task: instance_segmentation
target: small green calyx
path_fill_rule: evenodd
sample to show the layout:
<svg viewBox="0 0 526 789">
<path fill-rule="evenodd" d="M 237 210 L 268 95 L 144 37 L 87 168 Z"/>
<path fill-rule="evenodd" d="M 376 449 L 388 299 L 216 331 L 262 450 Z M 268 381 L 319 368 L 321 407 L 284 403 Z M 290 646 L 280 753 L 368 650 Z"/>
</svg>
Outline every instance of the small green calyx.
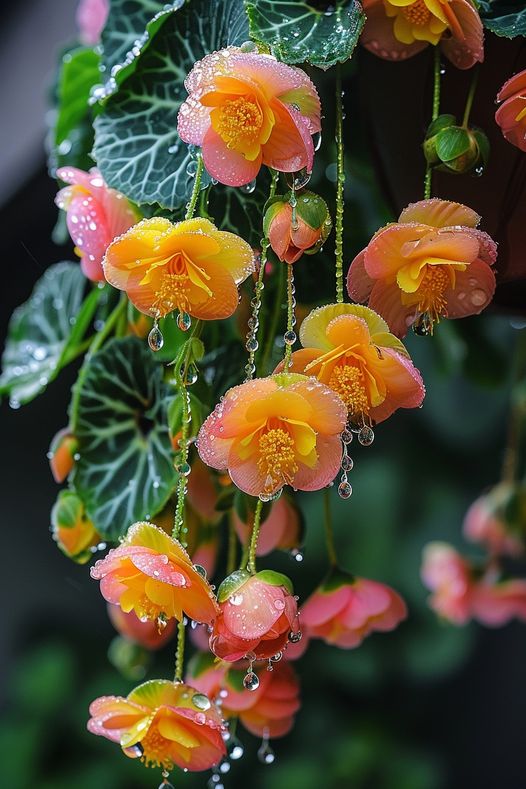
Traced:
<svg viewBox="0 0 526 789">
<path fill-rule="evenodd" d="M 256 578 L 264 583 L 274 586 L 279 586 L 283 587 L 291 594 L 293 594 L 293 586 L 291 580 L 285 575 L 276 571 L 270 570 L 267 569 L 259 572 L 254 576 Z"/>
<path fill-rule="evenodd" d="M 488 138 L 480 128 L 457 125 L 455 116 L 448 114 L 443 114 L 431 123 L 427 131 L 423 146 L 424 153 L 427 163 L 441 171 L 457 174 L 473 173 L 477 175 L 481 174 L 489 159 L 490 148 Z"/>
<path fill-rule="evenodd" d="M 236 570 L 224 579 L 218 588 L 217 597 L 219 603 L 223 603 L 236 593 L 252 576 L 247 570 Z"/>
<path fill-rule="evenodd" d="M 325 593 L 330 593 L 342 587 L 354 584 L 356 580 L 355 576 L 350 573 L 349 572 L 338 567 L 332 567 L 328 574 L 320 586 L 320 590 Z"/>
</svg>

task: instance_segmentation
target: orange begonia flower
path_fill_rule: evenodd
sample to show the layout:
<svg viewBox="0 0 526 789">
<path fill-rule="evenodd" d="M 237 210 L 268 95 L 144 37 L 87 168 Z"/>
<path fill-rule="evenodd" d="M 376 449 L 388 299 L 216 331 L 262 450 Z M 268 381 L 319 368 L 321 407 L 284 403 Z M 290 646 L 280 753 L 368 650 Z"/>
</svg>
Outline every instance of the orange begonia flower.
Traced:
<svg viewBox="0 0 526 789">
<path fill-rule="evenodd" d="M 55 482 L 62 483 L 69 475 L 75 464 L 75 457 L 78 447 L 78 441 L 69 428 L 63 428 L 55 434 L 52 440 L 49 451 L 47 456 L 49 460 L 50 468 Z"/>
<path fill-rule="evenodd" d="M 131 526 L 123 542 L 91 567 L 91 576 L 100 582 L 101 593 L 108 603 L 119 605 L 124 612 L 134 611 L 139 618 L 165 621 L 171 618 L 182 619 L 183 612 L 196 621 L 210 623 L 215 618 L 218 608 L 210 585 L 195 568 L 190 558 L 180 543 L 151 523 L 140 522 Z"/>
<path fill-rule="evenodd" d="M 287 484 L 301 490 L 319 490 L 333 480 L 340 466 L 341 454 L 340 434 L 345 426 L 346 410 L 340 398 L 326 386 L 305 376 L 290 374 L 281 374 L 248 382 L 230 389 L 203 425 L 198 436 L 198 451 L 204 462 L 217 469 L 228 469 L 233 482 L 242 490 L 252 495 L 269 498 Z"/>
<path fill-rule="evenodd" d="M 256 736 L 272 738 L 282 737 L 290 731 L 294 722 L 294 715 L 300 708 L 299 681 L 291 665 L 284 660 L 274 663 L 272 671 L 262 670 L 258 672 L 259 684 L 256 689 L 250 690 L 243 687 L 244 668 L 235 668 L 227 663 L 214 661 L 213 656 L 209 654 L 198 654 L 190 664 L 187 681 L 211 699 L 221 699 L 221 710 L 226 719 L 237 718 L 248 731 Z"/>
<path fill-rule="evenodd" d="M 233 314 L 238 304 L 237 286 L 254 271 L 254 255 L 250 245 L 234 234 L 218 230 L 209 220 L 198 218 L 187 220 L 174 224 L 163 218 L 152 218 L 140 222 L 109 245 L 103 263 L 106 280 L 115 287 L 125 291 L 138 310 L 155 318 L 160 318 L 176 309 L 200 319 L 209 320 L 226 318 Z"/>
<path fill-rule="evenodd" d="M 226 754 L 222 733 L 225 727 L 219 712 L 203 693 L 188 685 L 167 680 L 153 680 L 144 683 L 133 690 L 126 698 L 115 696 L 100 697 L 90 704 L 90 719 L 87 726 L 90 732 L 119 743 L 125 754 L 132 758 L 139 758 L 148 766 L 157 766 L 169 770 L 175 765 L 185 770 L 196 771 L 206 770 L 217 764 Z"/>
<path fill-rule="evenodd" d="M 388 60 L 399 60 L 406 59 L 416 54 L 429 45 L 439 45 L 446 56 L 454 65 L 461 69 L 471 68 L 476 62 L 482 62 L 484 57 L 483 40 L 483 25 L 474 3 L 469 0 L 364 0 L 363 4 L 367 19 L 361 42 L 366 48 L 378 56 Z"/>
<path fill-rule="evenodd" d="M 526 152 L 526 69 L 511 77 L 502 87 L 497 96 L 497 101 L 502 103 L 495 115 L 495 120 L 500 127 L 505 138 L 511 143 Z"/>
<path fill-rule="evenodd" d="M 304 348 L 293 353 L 291 371 L 312 375 L 335 391 L 346 405 L 350 420 L 360 425 L 380 422 L 388 418 L 399 407 L 413 408 L 421 405 L 425 391 L 421 376 L 412 363 L 403 344 L 392 334 L 384 320 L 370 309 L 357 305 L 335 304 L 317 308 L 303 321 L 300 332 L 300 338 Z"/>
<path fill-rule="evenodd" d="M 350 297 L 357 302 L 368 301 L 368 306 L 384 317 L 395 336 L 403 337 L 411 325 L 421 334 L 432 333 L 434 324 L 443 317 L 458 318 L 480 313 L 491 301 L 495 288 L 495 275 L 491 267 L 496 260 L 497 252 L 496 244 L 489 235 L 476 229 L 481 217 L 462 204 L 436 199 L 430 199 L 411 204 L 401 213 L 398 223 L 391 224 L 377 232 L 364 250 L 354 259 L 349 270 L 347 282 Z"/>
<path fill-rule="evenodd" d="M 185 142 L 202 147 L 203 160 L 208 172 L 220 182 L 232 186 L 247 184 L 255 178 L 263 164 L 283 172 L 293 172 L 303 169 L 312 170 L 314 151 L 312 135 L 320 130 L 320 102 L 314 85 L 304 71 L 280 62 L 270 55 L 244 52 L 234 46 L 211 54 L 195 64 L 184 83 L 190 97 L 181 105 L 178 117 L 178 133 Z"/>
</svg>

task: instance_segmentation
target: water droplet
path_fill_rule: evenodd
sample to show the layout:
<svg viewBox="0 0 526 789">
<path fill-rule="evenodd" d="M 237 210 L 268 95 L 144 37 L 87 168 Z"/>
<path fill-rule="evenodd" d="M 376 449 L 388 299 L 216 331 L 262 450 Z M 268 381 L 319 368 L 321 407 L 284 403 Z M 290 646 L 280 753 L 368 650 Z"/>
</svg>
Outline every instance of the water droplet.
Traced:
<svg viewBox="0 0 526 789">
<path fill-rule="evenodd" d="M 258 351 L 257 350 L 259 346 L 257 339 L 255 337 L 250 337 L 247 341 L 246 343 L 246 347 L 247 351 L 252 352 Z"/>
<path fill-rule="evenodd" d="M 186 462 L 181 462 L 183 463 L 176 464 L 175 467 L 176 471 L 180 474 L 185 477 L 189 476 L 191 472 L 191 468 L 189 464 Z"/>
<path fill-rule="evenodd" d="M 187 175 L 192 177 L 196 175 L 197 171 L 197 162 L 195 159 L 191 159 L 188 163 L 186 167 L 186 171 Z"/>
<path fill-rule="evenodd" d="M 194 570 L 201 576 L 206 579 L 207 577 L 207 573 L 206 569 L 202 566 L 197 564 L 194 565 Z M 192 624 L 192 625 L 195 629 L 196 625 L 197 624 L 193 623 Z"/>
<path fill-rule="evenodd" d="M 322 141 L 322 135 L 321 130 L 320 132 L 316 132 L 313 136 L 313 140 L 314 150 L 317 151 L 320 149 Z"/>
<path fill-rule="evenodd" d="M 344 429 L 341 434 L 342 443 L 347 444 L 351 443 L 353 439 L 353 435 L 351 431 L 347 429 Z"/>
<path fill-rule="evenodd" d="M 123 751 L 128 757 L 133 758 L 140 758 L 143 754 L 144 751 L 142 746 L 139 742 L 127 748 L 124 748 Z"/>
<path fill-rule="evenodd" d="M 295 332 L 291 330 L 288 330 L 284 335 L 284 342 L 288 345 L 293 345 L 296 341 L 297 337 Z"/>
<path fill-rule="evenodd" d="M 164 344 L 164 338 L 161 331 L 155 322 L 148 335 L 148 342 L 149 346 L 152 351 L 156 352 L 161 350 Z"/>
<path fill-rule="evenodd" d="M 374 431 L 368 426 L 363 426 L 358 434 L 358 440 L 361 445 L 365 447 L 369 446 L 373 443 L 374 439 Z"/>
<path fill-rule="evenodd" d="M 184 312 L 179 312 L 177 319 L 177 324 L 180 330 L 184 331 L 188 331 L 191 326 L 191 316 Z"/>
<path fill-rule="evenodd" d="M 225 759 L 225 760 L 221 762 L 218 766 L 218 769 L 220 773 L 225 774 L 229 772 L 231 768 L 229 761 Z"/>
<path fill-rule="evenodd" d="M 428 313 L 423 313 L 413 322 L 412 327 L 414 333 L 419 336 L 427 336 L 432 335 L 433 331 L 433 323 L 431 318 Z"/>
<path fill-rule="evenodd" d="M 201 693 L 197 693 L 192 696 L 192 702 L 194 706 L 201 710 L 205 711 L 211 708 L 211 703 L 206 695 Z"/>
<path fill-rule="evenodd" d="M 293 548 L 290 552 L 290 556 L 297 562 L 302 562 L 304 558 L 304 554 L 301 550 L 297 548 Z"/>
<path fill-rule="evenodd" d="M 184 380 L 185 385 L 193 385 L 198 379 L 198 370 L 194 363 L 190 363 L 182 372 L 183 382 Z"/>
<path fill-rule="evenodd" d="M 275 760 L 275 754 L 268 742 L 268 739 L 264 738 L 262 744 L 258 750 L 257 754 L 259 761 L 265 764 L 272 764 Z"/>
<path fill-rule="evenodd" d="M 487 295 L 485 291 L 479 288 L 477 288 L 471 292 L 470 296 L 470 300 L 473 305 L 478 307 L 484 305 L 487 299 Z"/>
<path fill-rule="evenodd" d="M 343 471 L 349 471 L 353 469 L 354 464 L 353 460 L 349 456 L 345 454 L 342 458 L 341 467 Z"/>
<path fill-rule="evenodd" d="M 256 178 L 248 183 L 243 185 L 240 187 L 241 191 L 246 192 L 244 193 L 250 194 L 254 192 L 256 187 Z"/>
<path fill-rule="evenodd" d="M 230 737 L 228 743 L 227 748 L 228 754 L 230 759 L 235 760 L 239 760 L 244 754 L 244 747 L 240 741 L 240 740 L 235 737 Z"/>
<path fill-rule="evenodd" d="M 290 631 L 288 637 L 289 642 L 295 644 L 300 642 L 302 638 L 302 632 L 299 630 L 295 631 Z"/>
<path fill-rule="evenodd" d="M 229 603 L 232 605 L 236 606 L 240 606 L 243 602 L 244 598 L 242 594 L 233 594 L 229 599 Z"/>
<path fill-rule="evenodd" d="M 338 493 L 341 498 L 345 500 L 350 498 L 352 494 L 352 486 L 346 481 L 342 481 L 338 487 Z"/>
<path fill-rule="evenodd" d="M 243 684 L 244 688 L 250 691 L 254 691 L 258 689 L 260 682 L 258 677 L 256 673 L 250 670 L 246 674 L 243 679 Z"/>
</svg>

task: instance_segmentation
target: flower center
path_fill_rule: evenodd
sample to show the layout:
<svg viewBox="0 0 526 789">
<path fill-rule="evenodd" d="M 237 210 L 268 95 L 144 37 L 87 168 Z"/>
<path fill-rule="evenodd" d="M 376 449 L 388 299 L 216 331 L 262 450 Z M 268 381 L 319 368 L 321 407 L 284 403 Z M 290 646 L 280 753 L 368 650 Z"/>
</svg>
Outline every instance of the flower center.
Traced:
<svg viewBox="0 0 526 789">
<path fill-rule="evenodd" d="M 272 428 L 262 435 L 259 440 L 259 457 L 257 463 L 259 471 L 266 476 L 265 485 L 265 492 L 273 491 L 280 484 L 291 484 L 294 476 L 298 469 L 296 461 L 295 444 L 290 434 L 281 428 Z"/>
<path fill-rule="evenodd" d="M 229 148 L 233 148 L 241 143 L 253 143 L 258 139 L 263 121 L 263 115 L 256 102 L 242 97 L 226 100 L 221 107 L 216 130 Z"/>
<path fill-rule="evenodd" d="M 146 736 L 141 742 L 144 751 L 142 759 L 147 765 L 155 765 L 167 769 L 171 769 L 173 764 L 169 756 L 169 741 L 162 736 L 155 725 L 149 727 L 150 728 Z"/>
<path fill-rule="evenodd" d="M 370 406 L 369 399 L 365 385 L 364 375 L 359 367 L 344 363 L 335 366 L 332 372 L 328 386 L 341 397 L 351 415 L 358 415 L 368 413 Z"/>
<path fill-rule="evenodd" d="M 418 309 L 420 313 L 429 312 L 434 320 L 447 315 L 447 302 L 444 296 L 445 291 L 451 284 L 449 273 L 444 266 L 428 266 L 421 284 L 417 292 L 418 300 Z"/>
<path fill-rule="evenodd" d="M 170 312 L 177 308 L 185 312 L 188 311 L 188 298 L 189 282 L 186 274 L 174 274 L 166 273 L 163 276 L 155 293 L 155 306 L 163 314 Z"/>
<path fill-rule="evenodd" d="M 431 15 L 430 11 L 427 7 L 424 0 L 416 0 L 416 2 L 402 8 L 402 13 L 410 23 L 419 27 L 423 27 L 429 22 Z"/>
</svg>

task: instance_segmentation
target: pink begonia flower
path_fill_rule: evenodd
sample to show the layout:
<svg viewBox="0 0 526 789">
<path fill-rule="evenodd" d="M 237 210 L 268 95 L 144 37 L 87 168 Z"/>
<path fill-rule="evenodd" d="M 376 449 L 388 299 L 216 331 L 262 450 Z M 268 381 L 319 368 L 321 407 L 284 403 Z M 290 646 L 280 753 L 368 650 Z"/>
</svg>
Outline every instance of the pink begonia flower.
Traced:
<svg viewBox="0 0 526 789">
<path fill-rule="evenodd" d="M 80 0 L 77 9 L 76 18 L 80 41 L 87 46 L 94 46 L 99 43 L 102 31 L 106 23 L 109 10 L 109 0 Z"/>
<path fill-rule="evenodd" d="M 210 636 L 210 649 L 217 657 L 230 662 L 234 662 L 252 653 L 255 659 L 268 659 L 285 648 L 291 634 L 299 634 L 297 606 L 289 579 L 280 573 L 268 570 L 252 575 L 243 570 L 237 570 L 224 580 L 218 590 L 218 599 L 220 611 L 213 624 L 213 629 Z M 294 636 L 289 640 L 293 641 L 302 636 Z"/>
<path fill-rule="evenodd" d="M 149 620 L 143 621 L 132 611 L 125 613 L 118 605 L 108 604 L 107 608 L 109 619 L 114 627 L 121 636 L 149 650 L 158 650 L 168 642 L 174 635 L 176 628 L 176 620 L 172 619 L 160 625 L 156 622 Z"/>
<path fill-rule="evenodd" d="M 395 336 L 403 338 L 412 324 L 418 334 L 432 334 L 434 325 L 442 318 L 460 318 L 480 313 L 491 302 L 495 289 L 495 275 L 492 268 L 497 256 L 497 246 L 488 234 L 477 229 L 480 218 L 473 210 L 461 204 L 435 198 L 408 205 L 402 212 L 397 223 L 391 223 L 377 232 L 366 247 L 355 257 L 348 272 L 347 285 L 350 297 L 357 302 L 368 302 L 368 306 L 382 316 Z"/>
<path fill-rule="evenodd" d="M 88 172 L 72 167 L 67 166 L 57 169 L 57 177 L 70 185 L 61 189 L 55 197 L 56 206 L 66 211 L 67 226 L 71 237 L 76 246 L 75 250 L 80 258 L 82 270 L 89 280 L 101 281 L 105 279 L 102 265 L 102 261 L 107 249 L 112 241 L 138 222 L 139 217 L 136 211 L 125 197 L 120 192 L 108 187 L 97 169 L 93 168 Z"/>
<path fill-rule="evenodd" d="M 384 59 L 394 61 L 406 59 L 415 55 L 429 45 L 440 46 L 445 56 L 458 68 L 467 69 L 484 59 L 484 39 L 483 26 L 475 4 L 468 0 L 362 0 L 367 19 L 361 39 L 361 44 L 374 54 Z"/>
<path fill-rule="evenodd" d="M 376 631 L 386 632 L 395 629 L 407 615 L 406 605 L 400 595 L 391 588 L 381 583 L 363 578 L 355 577 L 338 569 L 334 569 L 325 581 L 308 599 L 302 607 L 300 613 L 301 623 L 308 638 L 319 638 L 332 645 L 347 649 L 359 646 L 366 637 Z"/>
<path fill-rule="evenodd" d="M 511 77 L 502 87 L 497 96 L 497 102 L 503 102 L 496 112 L 495 119 L 502 131 L 504 137 L 511 143 L 523 151 L 526 151 L 526 69 Z"/>
<path fill-rule="evenodd" d="M 271 503 L 266 517 L 262 518 L 256 554 L 258 556 L 265 556 L 275 549 L 288 550 L 299 547 L 302 533 L 301 513 L 284 494 L 280 498 Z M 242 519 L 234 507 L 232 514 L 232 521 L 240 542 L 245 545 L 250 538 L 252 523 L 252 518 L 247 510 L 246 518 Z"/>
<path fill-rule="evenodd" d="M 292 667 L 284 660 L 274 663 L 272 671 L 263 670 L 258 671 L 259 685 L 254 691 L 243 688 L 242 683 L 246 669 L 215 661 L 210 653 L 197 655 L 190 664 L 186 681 L 213 700 L 220 699 L 222 712 L 225 718 L 237 718 L 248 731 L 256 736 L 266 736 L 272 738 L 284 736 L 291 730 L 294 722 L 294 714 L 300 709 L 299 688 L 299 681 Z"/>
<path fill-rule="evenodd" d="M 430 606 L 442 617 L 457 625 L 466 624 L 470 619 L 474 619 L 485 625 L 492 627 L 500 626 L 515 618 L 526 621 L 526 580 L 522 579 L 499 580 L 495 572 L 491 567 L 482 575 L 463 557 L 451 545 L 435 542 L 427 545 L 424 550 L 421 574 L 423 582 L 433 593 L 429 600 Z"/>
<path fill-rule="evenodd" d="M 183 141 L 201 147 L 205 167 L 211 176 L 226 185 L 239 186 L 249 183 L 257 176 L 262 164 L 283 172 L 294 172 L 306 168 L 310 173 L 313 165 L 314 149 L 312 135 L 320 131 L 320 101 L 314 85 L 303 70 L 283 64 L 270 55 L 244 52 L 234 46 L 208 55 L 194 66 L 184 83 L 190 97 L 181 105 L 178 116 L 178 133 Z"/>
<path fill-rule="evenodd" d="M 463 533 L 468 540 L 485 544 L 491 553 L 499 555 L 519 556 L 524 553 L 524 544 L 518 529 L 526 524 L 526 498 L 525 491 L 519 486 L 505 482 L 501 482 L 486 493 L 482 495 L 473 502 L 465 516 L 463 526 Z M 507 513 L 508 507 L 518 523 L 511 523 Z M 519 528 L 512 530 L 513 525 Z"/>
</svg>

